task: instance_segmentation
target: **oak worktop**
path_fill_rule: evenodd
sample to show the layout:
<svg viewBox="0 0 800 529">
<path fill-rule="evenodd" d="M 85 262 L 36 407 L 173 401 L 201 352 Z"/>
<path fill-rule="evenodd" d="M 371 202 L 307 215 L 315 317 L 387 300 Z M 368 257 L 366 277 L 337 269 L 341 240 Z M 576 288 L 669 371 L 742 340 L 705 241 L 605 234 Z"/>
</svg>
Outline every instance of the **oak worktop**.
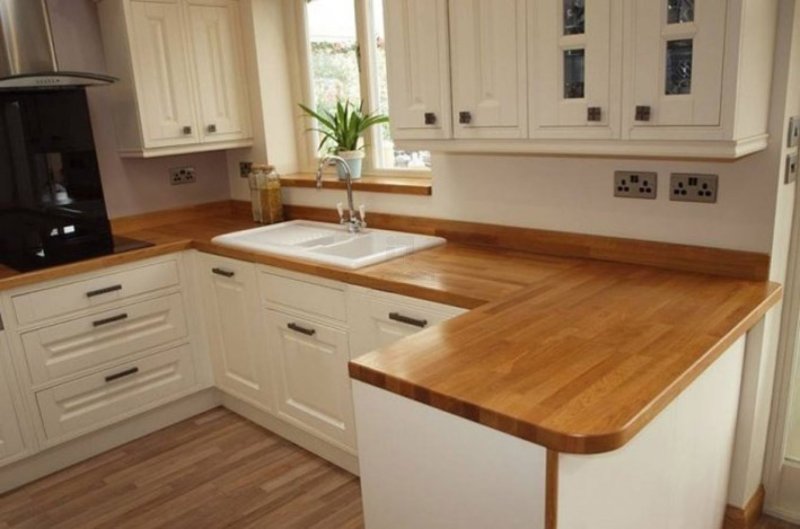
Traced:
<svg viewBox="0 0 800 529">
<path fill-rule="evenodd" d="M 353 284 L 475 310 L 351 362 L 350 375 L 356 379 L 563 453 L 596 453 L 614 450 L 624 445 L 781 299 L 781 287 L 773 283 L 577 258 L 543 256 L 519 251 L 454 243 L 355 271 L 221 247 L 210 242 L 214 236 L 254 226 L 245 210 L 221 206 L 211 214 L 150 215 L 114 224 L 118 233 L 155 243 L 149 248 L 25 274 L 0 267 L 0 290 L 26 285 L 191 248 L 215 254 L 280 267 Z"/>
</svg>

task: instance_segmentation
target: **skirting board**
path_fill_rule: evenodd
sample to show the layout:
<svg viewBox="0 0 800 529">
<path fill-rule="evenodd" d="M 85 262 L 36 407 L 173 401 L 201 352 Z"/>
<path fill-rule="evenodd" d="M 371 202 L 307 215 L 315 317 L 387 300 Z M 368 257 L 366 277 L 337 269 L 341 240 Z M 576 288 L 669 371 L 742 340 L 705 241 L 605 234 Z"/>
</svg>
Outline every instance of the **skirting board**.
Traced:
<svg viewBox="0 0 800 529">
<path fill-rule="evenodd" d="M 357 476 L 359 475 L 358 458 L 355 456 L 329 444 L 313 435 L 283 421 L 275 416 L 239 399 L 220 391 L 222 405 L 226 408 L 239 415 L 307 450 Z"/>
<path fill-rule="evenodd" d="M 132 418 L 49 449 L 0 469 L 0 494 L 14 489 L 139 438 L 172 425 L 219 406 L 219 393 L 212 387 Z"/>
<path fill-rule="evenodd" d="M 726 509 L 724 529 L 751 529 L 755 528 L 763 512 L 765 496 L 765 489 L 763 485 L 758 488 L 754 495 L 747 503 L 744 508 L 736 507 L 728 505 Z"/>
</svg>

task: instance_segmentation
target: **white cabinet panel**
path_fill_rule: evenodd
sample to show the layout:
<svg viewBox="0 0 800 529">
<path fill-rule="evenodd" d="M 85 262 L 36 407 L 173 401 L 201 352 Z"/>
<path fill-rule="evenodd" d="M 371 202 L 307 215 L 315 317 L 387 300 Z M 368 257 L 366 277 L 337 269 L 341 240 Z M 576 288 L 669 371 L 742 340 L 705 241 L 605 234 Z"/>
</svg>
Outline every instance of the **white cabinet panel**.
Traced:
<svg viewBox="0 0 800 529">
<path fill-rule="evenodd" d="M 722 87 L 726 36 L 727 0 L 708 0 L 692 2 L 693 9 L 681 16 L 671 15 L 669 6 L 682 4 L 665 0 L 633 0 L 629 2 L 631 26 L 629 40 L 632 60 L 629 71 L 631 87 L 630 97 L 625 103 L 628 114 L 632 139 L 650 139 L 651 134 L 643 130 L 650 127 L 703 126 L 718 126 L 721 122 Z M 649 107 L 649 118 L 640 110 L 637 117 L 636 107 Z M 666 135 L 665 139 L 683 139 L 679 137 L 672 138 Z"/>
<path fill-rule="evenodd" d="M 194 111 L 192 85 L 189 67 L 189 59 L 185 45 L 186 39 L 180 4 L 135 0 L 130 3 L 131 44 L 141 118 L 144 147 L 161 147 L 197 143 L 200 138 Z"/>
<path fill-rule="evenodd" d="M 278 411 L 281 416 L 320 436 L 352 449 L 355 445 L 355 437 L 350 384 L 347 365 L 349 360 L 348 337 L 345 331 L 302 318 L 274 311 L 268 309 L 265 316 L 269 335 L 267 344 L 274 361 L 276 382 L 278 394 Z"/>
<path fill-rule="evenodd" d="M 241 33 L 237 3 L 229 0 L 203 1 L 188 4 L 188 12 L 193 49 L 194 66 L 197 80 L 203 139 L 208 142 L 238 140 L 251 136 L 247 100 L 247 83 L 244 70 L 243 52 L 238 37 Z"/>
<path fill-rule="evenodd" d="M 10 459 L 24 450 L 24 443 L 21 432 L 20 423 L 13 402 L 10 383 L 10 377 L 14 376 L 10 368 L 8 345 L 4 333 L 0 330 L 0 465 L 5 460 Z"/>
<path fill-rule="evenodd" d="M 343 290 L 298 279 L 294 279 L 281 275 L 266 273 L 261 273 L 259 279 L 262 301 L 266 304 L 276 304 L 314 315 L 329 318 L 343 322 L 347 320 L 346 299 Z"/>
<path fill-rule="evenodd" d="M 170 296 L 146 301 L 91 315 L 62 323 L 23 333 L 21 339 L 32 379 L 35 384 L 40 384 L 88 369 L 186 337 L 188 333 L 182 295 L 177 293 Z"/>
<path fill-rule="evenodd" d="M 619 135 L 622 78 L 622 5 L 620 0 L 566 1 L 532 0 L 529 16 L 531 68 L 529 87 L 531 114 L 531 138 L 611 139 Z"/>
<path fill-rule="evenodd" d="M 199 258 L 202 293 L 205 297 L 206 321 L 210 343 L 210 350 L 216 385 L 226 392 L 267 410 L 274 409 L 274 398 L 269 379 L 269 360 L 261 345 L 260 306 L 255 264 L 204 254 Z"/>
<path fill-rule="evenodd" d="M 92 430 L 171 399 L 177 398 L 195 386 L 196 380 L 191 347 L 187 345 L 122 365 L 36 393 L 36 397 L 47 439 L 54 439 L 73 433 Z"/>
<path fill-rule="evenodd" d="M 450 0 L 450 18 L 452 69 L 452 86 L 455 138 L 522 138 L 527 136 L 527 107 L 526 0 Z"/>
<path fill-rule="evenodd" d="M 452 119 L 450 105 L 450 63 L 447 0 L 393 0 L 385 3 L 386 47 L 392 134 L 394 139 L 450 139 L 452 132 Z"/>
</svg>

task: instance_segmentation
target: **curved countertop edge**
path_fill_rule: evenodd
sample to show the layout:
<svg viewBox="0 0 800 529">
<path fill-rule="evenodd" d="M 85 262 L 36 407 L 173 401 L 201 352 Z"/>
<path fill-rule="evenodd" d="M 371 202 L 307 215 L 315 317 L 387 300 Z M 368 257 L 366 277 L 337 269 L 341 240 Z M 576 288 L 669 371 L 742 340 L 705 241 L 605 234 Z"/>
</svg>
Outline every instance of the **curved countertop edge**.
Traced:
<svg viewBox="0 0 800 529">
<path fill-rule="evenodd" d="M 502 414 L 474 403 L 463 401 L 359 364 L 357 360 L 349 362 L 349 371 L 351 378 L 502 432 L 531 442 L 557 452 L 584 455 L 606 453 L 622 448 L 642 430 L 740 338 L 756 325 L 770 309 L 779 303 L 783 294 L 783 286 L 769 282 L 770 291 L 767 297 L 732 329 L 697 359 L 695 363 L 655 398 L 642 407 L 640 412 L 621 428 L 612 431 L 596 432 L 568 432 L 555 430 L 523 419 Z"/>
</svg>

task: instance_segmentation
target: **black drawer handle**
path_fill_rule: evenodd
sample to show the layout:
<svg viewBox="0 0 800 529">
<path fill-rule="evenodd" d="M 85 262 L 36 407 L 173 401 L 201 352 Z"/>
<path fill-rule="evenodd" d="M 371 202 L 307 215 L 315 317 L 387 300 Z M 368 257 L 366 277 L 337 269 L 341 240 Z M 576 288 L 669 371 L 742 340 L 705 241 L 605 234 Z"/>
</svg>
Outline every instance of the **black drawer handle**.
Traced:
<svg viewBox="0 0 800 529">
<path fill-rule="evenodd" d="M 389 313 L 389 319 L 395 321 L 406 324 L 421 328 L 427 327 L 428 321 L 423 319 L 419 319 L 408 317 L 396 312 Z"/>
<path fill-rule="evenodd" d="M 115 316 L 100 320 L 92 322 L 93 327 L 99 327 L 113 323 L 125 320 L 128 318 L 128 314 L 124 313 Z"/>
<path fill-rule="evenodd" d="M 86 298 L 91 298 L 102 295 L 122 290 L 122 285 L 116 285 L 108 287 L 92 291 L 86 293 Z"/>
<path fill-rule="evenodd" d="M 308 336 L 313 336 L 316 334 L 316 330 L 303 327 L 295 323 L 290 323 L 286 326 L 291 330 Z"/>
<path fill-rule="evenodd" d="M 235 276 L 235 272 L 226 269 L 220 268 L 212 268 L 212 273 L 228 278 L 231 278 Z"/>
<path fill-rule="evenodd" d="M 127 377 L 139 373 L 139 367 L 134 367 L 115 374 L 107 376 L 105 378 L 106 383 L 109 383 L 119 379 Z"/>
</svg>

